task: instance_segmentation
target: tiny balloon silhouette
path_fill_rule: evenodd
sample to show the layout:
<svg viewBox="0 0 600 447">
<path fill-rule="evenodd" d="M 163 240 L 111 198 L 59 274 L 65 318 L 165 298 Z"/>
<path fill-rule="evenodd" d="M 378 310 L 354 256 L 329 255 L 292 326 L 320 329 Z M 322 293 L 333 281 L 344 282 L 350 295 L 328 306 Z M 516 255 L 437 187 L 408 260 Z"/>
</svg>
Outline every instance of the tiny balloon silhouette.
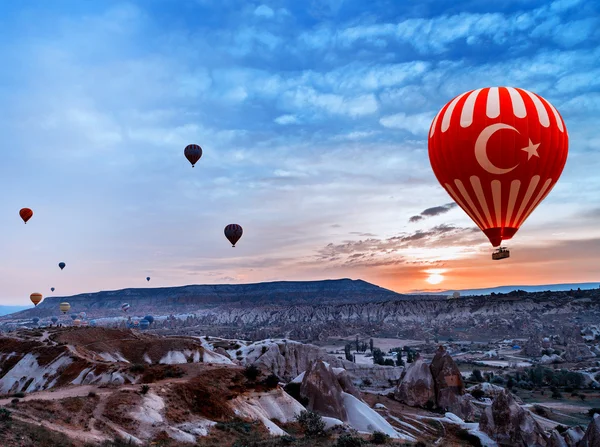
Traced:
<svg viewBox="0 0 600 447">
<path fill-rule="evenodd" d="M 186 146 L 184 150 L 184 154 L 185 156 L 192 165 L 193 168 L 198 161 L 199 161 L 202 156 L 202 149 L 199 145 L 193 144 L 189 144 L 191 145 Z"/>
<path fill-rule="evenodd" d="M 233 248 L 235 245 L 239 240 L 242 236 L 243 230 L 241 226 L 237 224 L 229 224 L 224 228 L 224 233 L 226 237 L 232 245 Z"/>
<path fill-rule="evenodd" d="M 25 224 L 30 220 L 33 215 L 33 211 L 29 208 L 22 208 L 19 212 L 20 217 L 21 217 Z"/>
</svg>

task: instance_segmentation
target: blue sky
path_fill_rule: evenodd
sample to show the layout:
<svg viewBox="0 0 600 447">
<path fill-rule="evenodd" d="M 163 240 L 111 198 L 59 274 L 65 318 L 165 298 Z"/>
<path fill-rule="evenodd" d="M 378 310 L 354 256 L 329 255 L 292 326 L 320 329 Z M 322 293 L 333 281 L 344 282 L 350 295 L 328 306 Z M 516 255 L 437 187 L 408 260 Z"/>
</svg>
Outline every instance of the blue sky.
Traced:
<svg viewBox="0 0 600 447">
<path fill-rule="evenodd" d="M 573 0 L 543 1 L 288 1 L 256 2 L 168 0 L 80 2 L 81 1 L 0 2 L 0 129 L 2 137 L 0 172 L 1 303 L 21 303 L 34 291 L 63 294 L 146 285 L 145 276 L 152 276 L 150 286 L 342 277 L 362 278 L 399 291 L 425 289 L 432 272 L 444 275 L 443 288 L 468 288 L 513 283 L 599 281 L 600 158 L 597 125 L 600 109 L 600 9 L 597 3 Z M 522 87 L 542 95 L 561 111 L 570 135 L 570 156 L 559 183 L 511 242 L 512 261 L 489 269 L 489 243 L 460 208 L 444 206 L 451 201 L 430 171 L 426 135 L 432 118 L 447 101 L 466 90 L 495 85 Z M 224 239 L 223 226 L 239 222 L 246 232 L 235 250 Z M 201 144 L 205 154 L 193 170 L 182 154 L 189 143 Z M 18 219 L 18 210 L 27 205 L 36 213 L 26 226 Z M 68 266 L 61 273 L 56 264 L 64 260 Z M 409 219 L 431 208 L 422 219 Z"/>
</svg>

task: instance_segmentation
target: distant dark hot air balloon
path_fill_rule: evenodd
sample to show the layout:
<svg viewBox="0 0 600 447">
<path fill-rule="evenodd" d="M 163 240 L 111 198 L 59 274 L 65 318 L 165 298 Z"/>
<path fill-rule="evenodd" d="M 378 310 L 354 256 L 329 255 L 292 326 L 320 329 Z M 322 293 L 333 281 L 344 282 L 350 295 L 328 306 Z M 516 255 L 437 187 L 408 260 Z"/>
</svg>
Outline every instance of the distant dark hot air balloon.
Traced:
<svg viewBox="0 0 600 447">
<path fill-rule="evenodd" d="M 58 322 L 58 317 L 55 316 L 51 318 L 52 323 L 55 324 Z"/>
<path fill-rule="evenodd" d="M 202 149 L 199 145 L 193 144 L 189 144 L 191 145 L 186 146 L 184 150 L 184 154 L 185 156 L 192 165 L 193 168 L 195 164 L 196 164 L 201 157 L 202 155 Z"/>
<path fill-rule="evenodd" d="M 78 315 L 74 313 L 70 315 L 70 316 L 73 321 L 77 319 L 78 317 Z"/>
<path fill-rule="evenodd" d="M 151 278 L 150 277 L 146 277 L 146 280 L 149 282 Z"/>
<path fill-rule="evenodd" d="M 54 292 L 55 290 L 55 288 L 53 287 L 51 287 L 51 292 Z"/>
<path fill-rule="evenodd" d="M 89 325 L 91 327 L 96 327 L 97 323 L 96 320 L 90 320 Z"/>
<path fill-rule="evenodd" d="M 147 315 L 143 318 L 146 320 L 151 324 L 154 322 L 154 317 L 150 315 Z"/>
<path fill-rule="evenodd" d="M 32 319 L 33 323 L 37 325 L 40 320 L 40 318 L 38 317 L 33 317 Z"/>
<path fill-rule="evenodd" d="M 31 209 L 27 208 L 22 208 L 19 212 L 20 217 L 21 217 L 25 224 L 26 224 L 29 219 L 33 216 L 33 212 Z"/>
<path fill-rule="evenodd" d="M 61 270 L 63 270 L 65 268 L 66 264 L 64 262 L 60 262 L 58 265 Z"/>
<path fill-rule="evenodd" d="M 34 305 L 35 306 L 36 306 L 41 302 L 43 297 L 41 293 L 33 293 L 30 295 L 30 299 Z"/>
<path fill-rule="evenodd" d="M 224 233 L 226 237 L 232 245 L 233 248 L 235 245 L 239 240 L 242 236 L 243 230 L 241 226 L 237 224 L 229 224 L 224 228 Z"/>
</svg>

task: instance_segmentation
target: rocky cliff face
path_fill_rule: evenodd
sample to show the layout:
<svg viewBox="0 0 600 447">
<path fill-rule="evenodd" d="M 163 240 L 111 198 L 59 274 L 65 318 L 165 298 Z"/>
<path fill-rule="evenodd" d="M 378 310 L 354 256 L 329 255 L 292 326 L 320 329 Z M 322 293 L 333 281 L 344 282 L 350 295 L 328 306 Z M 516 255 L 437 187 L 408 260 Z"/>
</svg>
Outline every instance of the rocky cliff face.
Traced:
<svg viewBox="0 0 600 447">
<path fill-rule="evenodd" d="M 469 397 L 464 395 L 465 391 L 462 377 L 458 368 L 449 354 L 441 345 L 429 366 L 419 357 L 410 365 L 398 386 L 395 393 L 396 399 L 408 405 L 435 408 L 439 408 L 453 413 L 463 419 L 468 421 L 473 419 L 475 411 Z"/>
<path fill-rule="evenodd" d="M 311 363 L 317 360 L 325 361 L 334 367 L 345 368 L 348 381 L 359 383 L 366 379 L 379 386 L 389 386 L 390 381 L 395 381 L 400 378 L 403 368 L 387 366 L 359 364 L 340 359 L 327 353 L 322 349 L 314 345 L 295 342 L 278 340 L 267 344 L 263 344 L 255 349 L 256 356 L 251 355 L 245 359 L 246 363 L 252 363 L 263 371 L 274 374 L 286 381 L 292 380 L 307 369 Z M 249 345 L 250 350 L 254 345 Z"/>
<path fill-rule="evenodd" d="M 413 406 L 427 407 L 428 406 L 434 407 L 436 402 L 434 381 L 428 364 L 425 363 L 422 358 L 418 357 L 413 363 L 409 365 L 404 376 L 395 393 L 395 398 L 399 401 L 408 405 Z"/>
<path fill-rule="evenodd" d="M 577 445 L 579 447 L 591 447 L 600 446 L 600 414 L 595 414 L 593 419 L 590 423 L 582 439 Z"/>
<path fill-rule="evenodd" d="M 345 422 L 348 418 L 342 396 L 342 389 L 330 365 L 326 365 L 323 361 L 315 361 L 310 364 L 304 375 L 300 389 L 300 395 L 308 400 L 307 408 L 316 412 L 323 416 L 335 418 Z"/>
<path fill-rule="evenodd" d="M 480 430 L 487 434 L 499 444 L 503 446 L 527 447 L 534 446 L 539 446 L 543 447 L 547 446 L 548 438 L 544 431 L 530 413 L 519 406 L 510 393 L 505 392 L 498 395 L 494 400 L 491 406 L 485 409 L 480 419 L 479 426 Z"/>
</svg>

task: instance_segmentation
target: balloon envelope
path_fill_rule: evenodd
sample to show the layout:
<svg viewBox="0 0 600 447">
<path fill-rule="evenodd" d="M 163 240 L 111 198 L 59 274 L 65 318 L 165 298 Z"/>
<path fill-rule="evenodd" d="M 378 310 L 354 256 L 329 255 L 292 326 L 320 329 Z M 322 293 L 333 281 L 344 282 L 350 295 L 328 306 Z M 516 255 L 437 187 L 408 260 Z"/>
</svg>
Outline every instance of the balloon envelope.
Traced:
<svg viewBox="0 0 600 447">
<path fill-rule="evenodd" d="M 90 320 L 89 324 L 91 328 L 92 327 L 96 327 L 97 323 L 96 320 Z"/>
<path fill-rule="evenodd" d="M 51 292 L 54 292 L 55 290 L 55 288 L 53 287 L 51 287 Z"/>
<path fill-rule="evenodd" d="M 65 314 L 69 311 L 71 306 L 70 305 L 68 302 L 63 302 L 61 303 L 60 303 L 59 307 L 62 313 Z"/>
<path fill-rule="evenodd" d="M 41 293 L 33 293 L 30 295 L 30 299 L 34 305 L 35 306 L 36 306 L 41 302 L 43 297 Z"/>
<path fill-rule="evenodd" d="M 239 240 L 242 236 L 243 232 L 243 230 L 241 226 L 237 224 L 230 224 L 225 227 L 224 232 L 224 233 L 226 237 L 232 245 L 234 247 L 236 246 L 235 245 Z"/>
<path fill-rule="evenodd" d="M 20 217 L 21 217 L 25 224 L 33 216 L 33 212 L 31 209 L 27 208 L 22 208 L 19 212 Z"/>
<path fill-rule="evenodd" d="M 146 280 L 149 281 L 150 281 L 151 278 L 150 277 L 146 277 Z"/>
<path fill-rule="evenodd" d="M 57 323 L 58 319 L 58 317 L 55 317 L 55 316 L 51 318 L 51 321 L 55 324 Z"/>
<path fill-rule="evenodd" d="M 33 318 L 32 319 L 32 320 L 34 324 L 39 324 L 37 323 L 41 320 L 40 319 L 39 317 L 35 317 Z"/>
<path fill-rule="evenodd" d="M 452 198 L 469 216 L 486 235 L 494 247 L 513 237 L 525 220 L 550 192 L 560 177 L 566 162 L 568 151 L 568 133 L 564 122 L 556 109 L 544 98 L 522 89 L 506 87 L 491 87 L 466 92 L 456 97 L 444 106 L 434 119 L 430 128 L 428 144 L 430 162 L 436 178 Z"/>
<path fill-rule="evenodd" d="M 81 322 L 82 321 L 78 319 L 74 319 L 73 323 L 74 323 L 75 326 L 80 326 Z"/>
<path fill-rule="evenodd" d="M 72 320 L 76 320 L 78 317 L 78 315 L 74 313 L 70 315 L 70 316 Z"/>
<path fill-rule="evenodd" d="M 65 268 L 66 264 L 64 262 L 60 262 L 58 265 L 61 270 L 63 270 Z"/>
<path fill-rule="evenodd" d="M 202 150 L 200 146 L 195 144 L 191 144 L 187 146 L 186 146 L 184 150 L 184 154 L 185 156 L 192 165 L 193 168 L 196 162 L 201 158 L 202 154 Z"/>
<path fill-rule="evenodd" d="M 121 307 L 122 310 L 126 312 L 130 307 L 131 306 L 127 303 L 124 303 Z"/>
<path fill-rule="evenodd" d="M 143 318 L 146 320 L 150 323 L 150 324 L 154 322 L 154 317 L 150 315 L 147 315 Z"/>
</svg>

